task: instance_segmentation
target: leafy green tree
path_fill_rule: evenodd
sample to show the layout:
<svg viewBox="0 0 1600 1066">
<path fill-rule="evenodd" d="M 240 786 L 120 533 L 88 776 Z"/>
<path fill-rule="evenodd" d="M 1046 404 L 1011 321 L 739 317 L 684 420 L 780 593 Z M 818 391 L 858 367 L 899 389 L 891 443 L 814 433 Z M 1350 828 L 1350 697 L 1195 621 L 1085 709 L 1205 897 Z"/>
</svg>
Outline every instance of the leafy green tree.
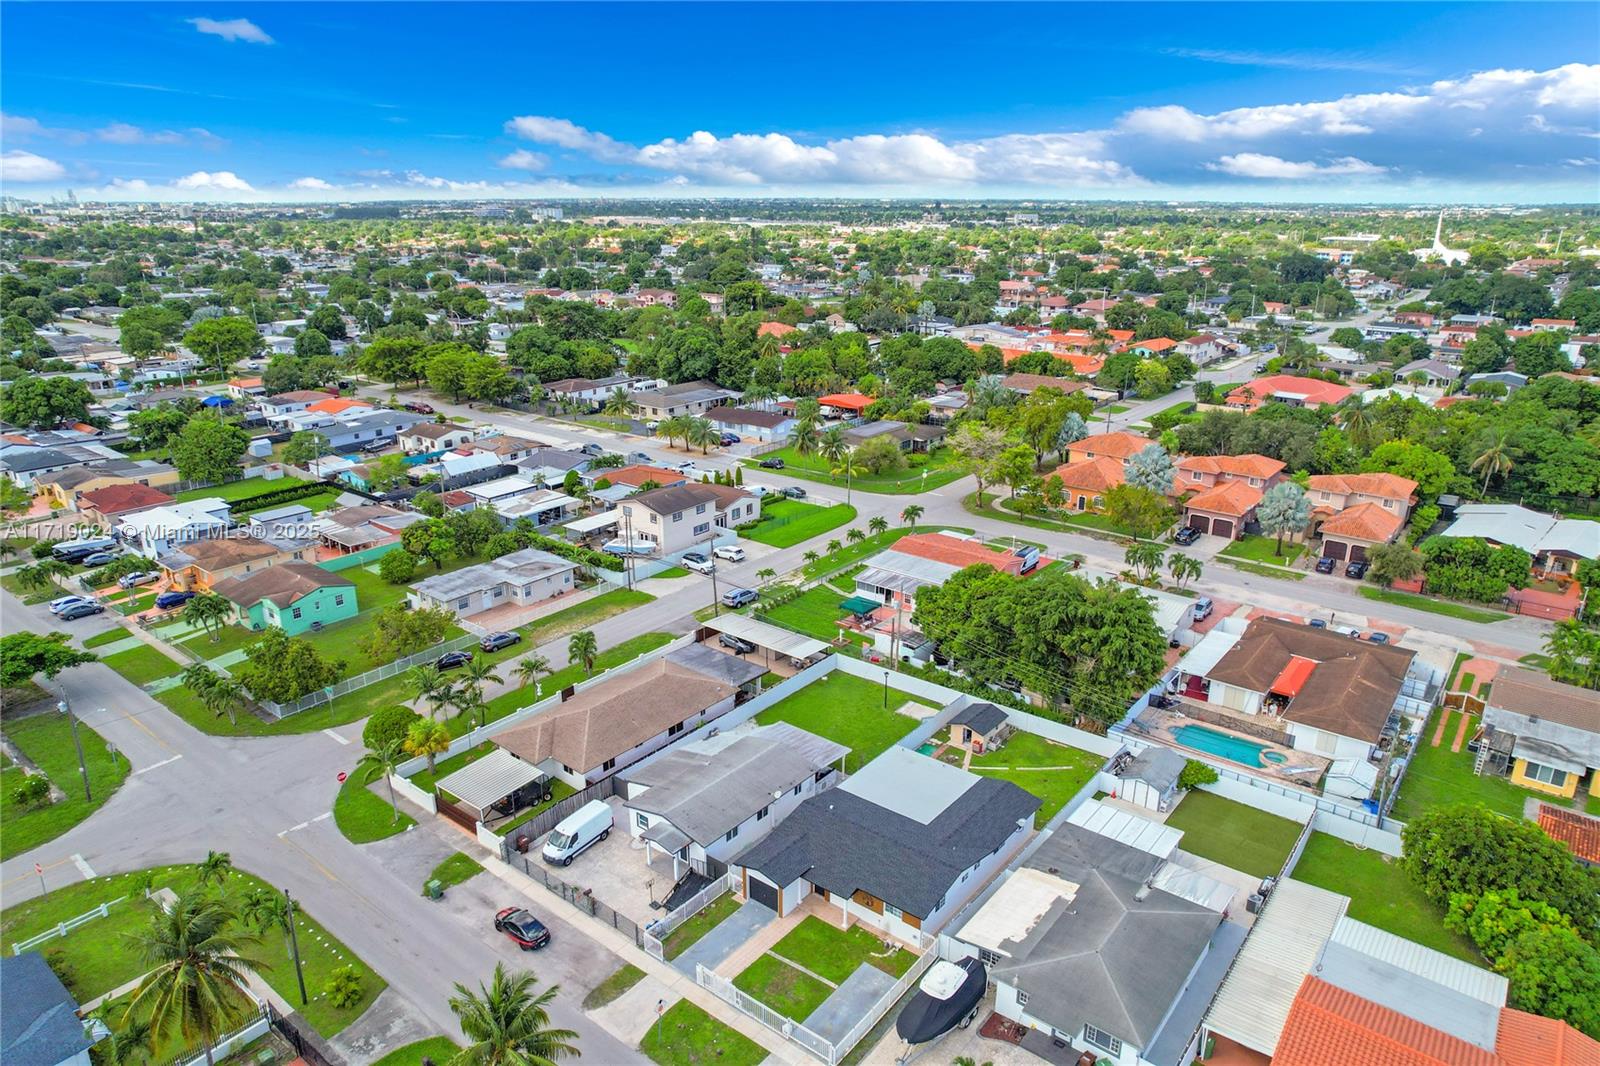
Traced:
<svg viewBox="0 0 1600 1066">
<path fill-rule="evenodd" d="M 293 434 L 285 445 L 282 455 L 284 462 L 305 468 L 315 461 L 331 453 L 331 444 L 326 436 L 314 430 L 303 430 Z"/>
<path fill-rule="evenodd" d="M 389 662 L 415 654 L 442 642 L 454 623 L 454 617 L 447 611 L 436 608 L 412 608 L 402 602 L 388 605 L 374 614 L 369 632 L 357 642 L 359 646 L 372 662 Z"/>
<path fill-rule="evenodd" d="M 401 547 L 389 550 L 380 560 L 378 570 L 381 578 L 391 584 L 408 584 L 414 577 L 418 561 L 416 556 Z"/>
<path fill-rule="evenodd" d="M 68 378 L 27 376 L 11 382 L 0 395 L 0 420 L 20 427 L 40 429 L 53 429 L 64 424 L 87 421 L 92 398 L 87 388 L 82 382 Z"/>
<path fill-rule="evenodd" d="M 343 660 L 326 661 L 311 642 L 302 638 L 289 636 L 280 628 L 269 625 L 260 639 L 245 649 L 246 662 L 233 667 L 234 674 L 256 699 L 284 703 L 292 702 L 316 690 L 330 686 L 343 674 L 345 664 Z"/>
<path fill-rule="evenodd" d="M 977 503 L 982 507 L 985 484 L 996 480 L 993 476 L 993 464 L 1007 446 L 1005 435 L 1000 429 L 977 422 L 967 421 L 950 437 L 950 446 L 970 464 L 977 488 Z"/>
<path fill-rule="evenodd" d="M 379 710 L 370 717 L 363 729 L 362 738 L 364 744 L 369 748 L 380 746 L 386 742 L 403 740 L 413 722 L 421 720 L 421 716 L 409 708 L 399 705 L 393 705 Z"/>
<path fill-rule="evenodd" d="M 1600 632 L 1584 625 L 1575 619 L 1567 619 L 1555 625 L 1545 638 L 1545 650 L 1550 660 L 1547 667 L 1549 674 L 1554 680 L 1589 689 L 1600 689 Z"/>
<path fill-rule="evenodd" d="M 1104 512 L 1118 526 L 1127 531 L 1136 540 L 1146 539 L 1154 536 L 1173 522 L 1174 512 L 1165 497 L 1142 487 L 1126 483 L 1114 487 L 1106 493 L 1104 500 Z"/>
<path fill-rule="evenodd" d="M 252 322 L 245 318 L 233 316 L 206 319 L 197 323 L 183 335 L 183 344 L 201 358 L 207 366 L 226 372 L 239 362 L 254 357 L 263 350 L 264 341 Z"/>
<path fill-rule="evenodd" d="M 67 645 L 68 633 L 54 632 L 44 635 L 22 630 L 0 637 L 0 686 L 11 688 L 23 685 L 38 674 L 53 679 L 66 669 L 96 661 L 98 657 L 92 653 L 78 650 Z"/>
<path fill-rule="evenodd" d="M 241 471 L 240 461 L 247 449 L 249 438 L 241 428 L 214 416 L 199 416 L 191 419 L 172 443 L 172 459 L 182 479 L 220 484 Z"/>
<path fill-rule="evenodd" d="M 597 639 L 592 630 L 582 630 L 569 638 L 568 657 L 569 664 L 581 665 L 587 676 L 591 676 L 598 653 Z"/>
<path fill-rule="evenodd" d="M 1399 581 L 1410 581 L 1423 572 L 1424 562 L 1422 555 L 1405 544 L 1378 544 L 1368 549 L 1367 560 L 1371 567 L 1371 576 L 1378 585 L 1388 587 Z"/>
<path fill-rule="evenodd" d="M 1419 494 L 1430 501 L 1449 488 L 1451 480 L 1455 477 L 1455 468 L 1448 457 L 1426 446 L 1408 441 L 1392 440 L 1378 445 L 1361 465 L 1362 472 L 1387 472 L 1417 481 Z"/>
<path fill-rule="evenodd" d="M 577 1032 L 552 1027 L 548 1009 L 560 989 L 556 984 L 536 993 L 536 978 L 530 973 L 508 974 L 499 962 L 489 984 L 475 993 L 458 983 L 448 1005 L 460 1020 L 462 1032 L 470 1042 L 447 1066 L 553 1066 L 558 1059 L 578 1057 Z"/>
</svg>

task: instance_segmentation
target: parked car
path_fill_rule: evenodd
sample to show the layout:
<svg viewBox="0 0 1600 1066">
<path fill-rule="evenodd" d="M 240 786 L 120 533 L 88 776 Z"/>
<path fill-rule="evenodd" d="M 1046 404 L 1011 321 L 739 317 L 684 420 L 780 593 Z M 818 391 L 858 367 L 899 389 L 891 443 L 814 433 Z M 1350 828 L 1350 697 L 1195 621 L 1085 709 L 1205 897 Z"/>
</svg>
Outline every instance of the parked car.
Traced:
<svg viewBox="0 0 1600 1066">
<path fill-rule="evenodd" d="M 156 596 L 155 605 L 159 610 L 168 610 L 182 605 L 194 598 L 195 593 L 190 591 L 169 591 Z"/>
<path fill-rule="evenodd" d="M 758 599 L 758 594 L 755 590 L 744 588 L 733 588 L 722 594 L 721 601 L 727 607 L 738 608 L 754 602 Z"/>
<path fill-rule="evenodd" d="M 63 610 L 68 607 L 78 603 L 91 602 L 88 598 L 76 595 L 69 595 L 57 599 L 50 602 L 48 606 L 51 613 L 58 614 Z"/>
<path fill-rule="evenodd" d="M 53 558 L 59 561 L 70 563 L 79 563 L 92 554 L 109 551 L 117 546 L 117 542 L 114 538 L 104 537 L 58 543 L 51 548 Z"/>
<path fill-rule="evenodd" d="M 463 666 L 474 658 L 472 652 L 464 650 L 446 652 L 436 660 L 435 666 L 440 670 L 448 670 Z"/>
<path fill-rule="evenodd" d="M 1361 634 L 1359 629 L 1352 626 L 1344 625 L 1333 625 L 1329 627 L 1331 631 L 1336 632 L 1342 635 L 1355 639 L 1360 639 Z"/>
<path fill-rule="evenodd" d="M 741 443 L 741 436 L 731 433 L 724 433 L 720 440 L 721 446 L 725 447 Z"/>
<path fill-rule="evenodd" d="M 780 470 L 785 468 L 785 461 L 780 458 L 770 458 L 761 460 L 759 464 L 761 468 L 769 469 Z"/>
<path fill-rule="evenodd" d="M 789 486 L 781 489 L 779 494 L 786 498 L 799 500 L 806 498 L 807 494 L 806 490 L 797 486 Z"/>
<path fill-rule="evenodd" d="M 481 650 L 492 653 L 521 642 L 522 638 L 521 634 L 514 632 L 496 632 L 486 636 L 479 642 Z"/>
<path fill-rule="evenodd" d="M 548 928 L 523 908 L 506 908 L 497 913 L 494 920 L 494 928 L 505 935 L 524 951 L 539 949 L 548 944 L 551 938 Z"/>
<path fill-rule="evenodd" d="M 715 568 L 714 562 L 704 553 L 692 552 L 684 555 L 681 560 L 683 566 L 693 571 L 704 574 L 711 574 Z"/>
<path fill-rule="evenodd" d="M 424 402 L 416 401 L 411 401 L 403 404 L 403 409 L 413 413 L 429 415 L 437 413 L 432 406 Z"/>
<path fill-rule="evenodd" d="M 732 562 L 743 562 L 746 558 L 746 554 L 743 548 L 736 545 L 722 545 L 714 548 L 712 554 L 716 558 Z"/>
<path fill-rule="evenodd" d="M 1345 577 L 1360 580 L 1364 575 L 1368 568 L 1368 564 L 1364 561 L 1353 561 L 1348 564 L 1345 569 Z"/>
<path fill-rule="evenodd" d="M 591 801 L 562 820 L 551 832 L 541 851 L 544 861 L 568 867 L 575 858 L 590 846 L 607 838 L 613 824 L 612 808 L 603 800 Z"/>
<path fill-rule="evenodd" d="M 99 614 L 105 611 L 104 605 L 89 600 L 69 605 L 57 614 L 60 619 L 68 621 Z"/>
<path fill-rule="evenodd" d="M 581 446 L 577 451 L 581 454 L 592 457 L 598 457 L 604 453 L 604 449 L 600 444 L 591 442 Z"/>
<path fill-rule="evenodd" d="M 1193 607 L 1193 620 L 1197 622 L 1202 621 L 1211 615 L 1214 610 L 1214 603 L 1211 598 L 1202 596 L 1197 599 Z"/>
<path fill-rule="evenodd" d="M 1389 635 L 1385 633 L 1375 631 L 1367 636 L 1367 640 L 1372 643 L 1383 644 L 1389 643 L 1390 639 Z"/>
<path fill-rule="evenodd" d="M 86 556 L 80 561 L 85 568 L 95 568 L 107 565 L 121 557 L 119 552 L 112 551 L 99 551 Z"/>
<path fill-rule="evenodd" d="M 719 635 L 718 641 L 721 646 L 730 649 L 736 654 L 748 654 L 757 650 L 756 645 L 748 641 L 729 634 L 725 633 Z"/>
<path fill-rule="evenodd" d="M 687 475 L 692 475 L 695 471 L 695 465 L 693 460 L 684 460 L 674 465 L 670 468 L 676 472 Z"/>
<path fill-rule="evenodd" d="M 153 583 L 159 580 L 161 573 L 154 571 L 136 571 L 118 579 L 118 584 L 121 588 L 126 589 L 141 585 Z"/>
<path fill-rule="evenodd" d="M 1178 530 L 1173 539 L 1175 544 L 1184 546 L 1189 545 L 1198 540 L 1201 534 L 1198 529 L 1191 526 L 1183 526 Z"/>
<path fill-rule="evenodd" d="M 650 420 L 645 423 L 646 430 L 653 432 L 659 428 L 660 422 L 657 420 Z"/>
<path fill-rule="evenodd" d="M 1315 566 L 1316 572 L 1322 574 L 1332 574 L 1335 568 L 1337 560 L 1331 557 L 1326 556 L 1319 558 Z"/>
<path fill-rule="evenodd" d="M 390 447 L 391 442 L 380 439 L 367 442 L 359 446 L 358 451 L 369 454 L 375 454 L 383 452 Z"/>
<path fill-rule="evenodd" d="M 1313 618 L 1308 620 L 1308 625 L 1313 628 L 1323 629 L 1327 628 L 1327 621 L 1319 618 Z"/>
<path fill-rule="evenodd" d="M 653 462 L 651 456 L 641 451 L 634 451 L 626 457 L 626 464 L 639 464 L 648 465 Z"/>
</svg>

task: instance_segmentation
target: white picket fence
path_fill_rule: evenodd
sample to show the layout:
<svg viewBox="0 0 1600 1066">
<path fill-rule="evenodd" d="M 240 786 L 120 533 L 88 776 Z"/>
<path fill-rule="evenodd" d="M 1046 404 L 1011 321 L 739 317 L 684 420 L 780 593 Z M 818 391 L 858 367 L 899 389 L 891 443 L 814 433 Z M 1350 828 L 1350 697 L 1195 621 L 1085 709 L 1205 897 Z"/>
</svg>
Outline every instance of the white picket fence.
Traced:
<svg viewBox="0 0 1600 1066">
<path fill-rule="evenodd" d="M 734 873 L 730 872 L 712 882 L 683 904 L 668 914 L 649 923 L 645 929 L 658 940 L 664 940 L 672 931 L 726 893 L 734 890 L 737 881 Z"/>
<path fill-rule="evenodd" d="M 52 928 L 23 941 L 13 943 L 13 953 L 18 955 L 31 948 L 55 938 L 64 936 L 73 930 L 94 920 L 107 917 L 111 906 L 127 898 L 123 896 L 116 899 L 104 902 L 94 909 L 63 922 Z"/>
</svg>

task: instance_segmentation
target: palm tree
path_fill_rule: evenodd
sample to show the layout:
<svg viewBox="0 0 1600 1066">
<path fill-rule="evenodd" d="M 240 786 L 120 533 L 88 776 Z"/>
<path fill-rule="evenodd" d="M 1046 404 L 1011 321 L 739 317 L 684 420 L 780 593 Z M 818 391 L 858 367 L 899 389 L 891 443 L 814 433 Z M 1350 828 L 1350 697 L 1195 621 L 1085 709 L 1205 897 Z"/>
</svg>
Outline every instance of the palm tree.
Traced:
<svg viewBox="0 0 1600 1066">
<path fill-rule="evenodd" d="M 925 514 L 925 509 L 922 505 L 912 504 L 903 509 L 900 516 L 902 521 L 914 529 L 918 520 Z"/>
<path fill-rule="evenodd" d="M 842 542 L 838 539 L 830 539 L 826 545 L 827 550 L 830 554 L 835 553 L 841 550 L 843 546 Z"/>
<path fill-rule="evenodd" d="M 1168 564 L 1169 570 L 1180 591 L 1189 580 L 1201 577 L 1203 566 L 1200 560 L 1175 552 L 1169 557 Z"/>
<path fill-rule="evenodd" d="M 721 440 L 721 434 L 709 419 L 695 417 L 688 420 L 686 427 L 686 446 L 701 446 L 703 454 L 708 454 L 710 446 L 718 445 Z"/>
<path fill-rule="evenodd" d="M 377 746 L 369 749 L 357 763 L 356 770 L 363 784 L 370 782 L 375 774 L 382 773 L 387 784 L 393 813 L 392 824 L 397 824 L 400 814 L 391 775 L 395 773 L 404 753 L 404 738 L 395 737 L 384 741 Z"/>
<path fill-rule="evenodd" d="M 556 984 L 535 993 L 535 975 L 525 972 L 510 975 L 499 962 L 489 984 L 475 993 L 458 983 L 449 1004 L 470 1044 L 452 1059 L 448 1066 L 551 1066 L 559 1059 L 579 1056 L 576 1031 L 551 1028 L 548 1008 L 560 989 Z"/>
<path fill-rule="evenodd" d="M 685 427 L 684 420 L 678 416 L 674 416 L 660 420 L 655 431 L 656 435 L 668 439 L 670 449 L 673 445 L 676 437 L 684 435 Z"/>
<path fill-rule="evenodd" d="M 19 568 L 15 573 L 16 581 L 26 590 L 39 591 L 50 587 L 57 576 L 63 576 L 71 572 L 68 565 L 58 560 L 51 559 L 35 564 Z"/>
<path fill-rule="evenodd" d="M 197 868 L 197 884 L 202 886 L 214 884 L 220 887 L 226 880 L 233 867 L 230 854 L 226 852 L 219 852 L 211 850 Z"/>
<path fill-rule="evenodd" d="M 474 659 L 465 665 L 462 692 L 466 694 L 466 701 L 463 705 L 458 696 L 458 705 L 463 713 L 469 713 L 474 708 L 483 709 L 485 705 L 483 695 L 485 682 L 503 683 L 503 679 L 496 673 L 494 664 L 486 660 Z M 480 726 L 487 723 L 480 719 Z"/>
<path fill-rule="evenodd" d="M 408 754 L 425 756 L 430 776 L 436 773 L 436 756 L 448 750 L 452 739 L 448 727 L 436 720 L 420 718 L 412 722 L 402 742 L 403 750 Z"/>
<path fill-rule="evenodd" d="M 849 450 L 839 459 L 837 464 L 833 467 L 832 472 L 835 476 L 844 476 L 846 483 L 847 495 L 846 504 L 850 506 L 851 498 L 851 488 L 853 477 L 858 475 L 862 469 L 858 461 L 854 450 Z"/>
<path fill-rule="evenodd" d="M 237 724 L 237 712 L 248 704 L 246 691 L 242 683 L 231 677 L 214 676 L 214 680 L 204 689 L 199 692 L 200 700 L 217 718 L 226 713 L 232 723 Z"/>
<path fill-rule="evenodd" d="M 866 535 L 860 530 L 856 528 L 852 528 L 846 532 L 846 540 L 853 544 L 858 543 L 866 539 Z"/>
<path fill-rule="evenodd" d="M 515 675 L 523 686 L 533 685 L 536 691 L 536 697 L 542 696 L 541 675 L 547 675 L 554 672 L 548 659 L 536 652 L 527 656 L 520 662 L 515 671 Z"/>
<path fill-rule="evenodd" d="M 850 446 L 840 426 L 833 426 L 821 434 L 816 447 L 817 453 L 825 460 L 832 464 L 837 464 L 850 450 Z"/>
<path fill-rule="evenodd" d="M 1491 479 L 1508 474 L 1514 466 L 1508 431 L 1503 427 L 1493 431 L 1484 448 L 1470 464 L 1470 469 L 1475 473 L 1482 472 L 1485 477 L 1480 495 L 1486 495 L 1488 485 Z"/>
<path fill-rule="evenodd" d="M 201 593 L 188 601 L 183 610 L 182 615 L 183 620 L 209 634 L 212 642 L 220 641 L 223 626 L 234 616 L 234 605 L 221 595 L 209 591 Z"/>
<path fill-rule="evenodd" d="M 760 569 L 756 572 L 757 582 L 763 584 L 775 578 L 777 573 L 775 569 L 769 567 Z"/>
<path fill-rule="evenodd" d="M 803 560 L 808 563 L 813 563 L 821 558 L 820 554 L 813 549 L 803 553 Z"/>
<path fill-rule="evenodd" d="M 283 934 L 285 950 L 290 948 L 290 929 L 292 918 L 292 910 L 286 897 L 270 889 L 258 888 L 249 892 L 244 898 L 241 910 L 241 918 L 262 934 L 271 929 L 278 929 Z"/>
<path fill-rule="evenodd" d="M 618 418 L 631 418 L 637 411 L 637 405 L 626 390 L 619 386 L 609 396 L 603 408 L 603 413 L 608 416 Z"/>
<path fill-rule="evenodd" d="M 819 435 L 817 425 L 812 419 L 801 419 L 796 424 L 791 434 L 789 444 L 801 456 L 808 455 L 815 451 L 819 443 Z"/>
<path fill-rule="evenodd" d="M 411 668 L 407 675 L 407 680 L 417 699 L 428 704 L 430 716 L 436 717 L 442 709 L 452 703 L 455 695 L 453 681 L 442 673 L 434 663 L 428 663 Z"/>
<path fill-rule="evenodd" d="M 888 527 L 888 523 L 887 519 L 881 516 L 875 516 L 869 520 L 868 526 L 870 531 L 874 534 L 880 534 L 886 531 Z"/>
<path fill-rule="evenodd" d="M 111 1037 L 95 1047 L 95 1061 L 102 1066 L 142 1066 L 153 1061 L 152 1034 L 150 1023 L 143 1019 L 124 1016 L 121 1020 L 113 1017 L 113 1008 L 108 1005 L 97 1010 L 96 1015 L 111 1033 Z"/>
<path fill-rule="evenodd" d="M 587 677 L 592 674 L 598 651 L 597 640 L 592 630 L 584 630 L 572 635 L 568 646 L 569 664 L 581 664 Z"/>
<path fill-rule="evenodd" d="M 1376 426 L 1370 411 L 1358 393 L 1348 397 L 1338 405 L 1337 412 L 1340 421 L 1351 442 L 1358 448 L 1365 449 L 1369 444 Z"/>
<path fill-rule="evenodd" d="M 239 913 L 227 899 L 192 890 L 181 895 L 168 910 L 157 911 L 146 933 L 132 935 L 149 969 L 127 1007 L 127 1018 L 148 1017 L 151 1034 L 155 1040 L 178 1038 L 201 1041 L 208 1066 L 214 1063 L 212 1048 L 219 1036 L 248 1011 L 247 972 L 265 970 L 265 963 L 241 955 L 240 950 L 256 942 L 255 937 L 234 932 Z"/>
</svg>

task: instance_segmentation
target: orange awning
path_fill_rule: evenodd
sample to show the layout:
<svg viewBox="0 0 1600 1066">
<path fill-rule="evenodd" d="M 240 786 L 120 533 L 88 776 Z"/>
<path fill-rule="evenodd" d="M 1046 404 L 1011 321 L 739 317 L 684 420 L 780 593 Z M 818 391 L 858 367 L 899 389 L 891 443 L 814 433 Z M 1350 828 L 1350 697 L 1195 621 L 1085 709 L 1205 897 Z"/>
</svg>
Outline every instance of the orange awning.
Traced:
<svg viewBox="0 0 1600 1066">
<path fill-rule="evenodd" d="M 1298 656 L 1292 656 L 1287 664 L 1269 687 L 1269 692 L 1293 698 L 1297 695 L 1311 675 L 1317 664 L 1314 660 Z"/>
</svg>

